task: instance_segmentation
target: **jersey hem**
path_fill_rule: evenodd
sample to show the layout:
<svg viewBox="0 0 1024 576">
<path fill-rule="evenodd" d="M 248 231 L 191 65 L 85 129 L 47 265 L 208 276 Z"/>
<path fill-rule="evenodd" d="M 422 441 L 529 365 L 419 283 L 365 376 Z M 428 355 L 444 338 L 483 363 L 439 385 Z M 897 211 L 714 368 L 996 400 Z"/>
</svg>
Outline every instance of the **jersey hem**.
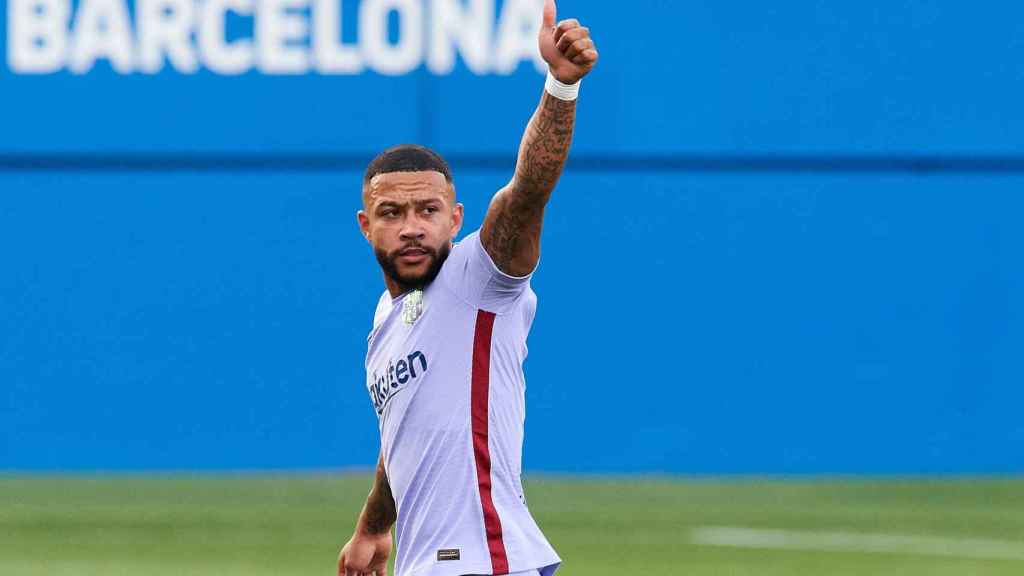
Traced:
<svg viewBox="0 0 1024 576">
<path fill-rule="evenodd" d="M 434 564 L 405 573 L 396 573 L 396 576 L 461 576 L 472 575 L 489 576 L 493 574 L 493 567 L 489 562 L 470 565 L 446 566 Z M 540 564 L 536 566 L 511 568 L 507 574 L 515 574 L 535 570 L 546 576 L 552 575 L 560 566 L 562 562 L 560 558 L 553 562 Z"/>
</svg>

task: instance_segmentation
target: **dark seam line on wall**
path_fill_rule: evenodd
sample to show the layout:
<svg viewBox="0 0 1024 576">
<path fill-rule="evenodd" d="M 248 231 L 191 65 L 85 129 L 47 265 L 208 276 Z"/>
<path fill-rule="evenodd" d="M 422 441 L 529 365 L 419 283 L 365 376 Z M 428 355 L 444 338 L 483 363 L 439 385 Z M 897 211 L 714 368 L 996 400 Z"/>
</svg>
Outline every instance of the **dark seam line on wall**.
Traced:
<svg viewBox="0 0 1024 576">
<path fill-rule="evenodd" d="M 579 153 L 569 159 L 568 170 L 578 172 L 697 173 L 1003 173 L 1011 174 L 1024 173 L 1024 156 L 944 156 L 910 155 L 865 156 L 853 155 L 721 155 L 613 156 Z M 30 172 L 41 171 L 126 172 L 207 171 L 298 171 L 363 170 L 374 154 L 369 152 L 332 155 L 186 154 L 0 154 L 0 171 Z M 476 155 L 446 154 L 447 158 L 456 170 L 513 170 L 515 158 L 513 153 Z"/>
</svg>

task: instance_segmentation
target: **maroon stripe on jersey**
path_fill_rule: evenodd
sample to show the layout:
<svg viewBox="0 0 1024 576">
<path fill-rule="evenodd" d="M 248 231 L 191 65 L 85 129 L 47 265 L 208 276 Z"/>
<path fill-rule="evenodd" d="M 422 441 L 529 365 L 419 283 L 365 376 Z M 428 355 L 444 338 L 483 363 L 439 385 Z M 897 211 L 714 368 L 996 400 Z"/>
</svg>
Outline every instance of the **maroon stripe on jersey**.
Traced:
<svg viewBox="0 0 1024 576">
<path fill-rule="evenodd" d="M 483 513 L 486 536 L 494 575 L 508 574 L 509 570 L 507 557 L 503 539 L 501 522 L 492 500 L 491 463 L 488 440 L 489 410 L 488 412 L 490 359 L 492 335 L 495 313 L 480 310 L 477 316 L 473 348 L 472 368 L 471 417 L 473 444 L 479 490 Z"/>
</svg>

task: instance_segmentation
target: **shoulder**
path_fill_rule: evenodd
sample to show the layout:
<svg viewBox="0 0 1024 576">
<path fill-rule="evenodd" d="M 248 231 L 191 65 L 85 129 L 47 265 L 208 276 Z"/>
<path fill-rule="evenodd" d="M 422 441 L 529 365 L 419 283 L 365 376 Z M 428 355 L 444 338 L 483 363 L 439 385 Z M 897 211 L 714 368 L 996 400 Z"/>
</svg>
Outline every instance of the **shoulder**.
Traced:
<svg viewBox="0 0 1024 576">
<path fill-rule="evenodd" d="M 453 244 L 449 257 L 449 261 L 467 260 L 476 252 L 484 250 L 480 238 L 480 230 L 476 229 L 464 237 L 459 241 Z"/>
<path fill-rule="evenodd" d="M 378 300 L 374 314 L 372 328 L 375 329 L 381 325 L 391 311 L 393 306 L 393 300 L 389 292 L 385 290 Z"/>
<path fill-rule="evenodd" d="M 499 269 L 482 244 L 479 230 L 475 230 L 454 245 L 438 277 L 441 283 L 468 303 L 475 307 L 498 313 L 504 313 L 528 290 L 532 273 L 521 277 L 510 276 Z"/>
</svg>

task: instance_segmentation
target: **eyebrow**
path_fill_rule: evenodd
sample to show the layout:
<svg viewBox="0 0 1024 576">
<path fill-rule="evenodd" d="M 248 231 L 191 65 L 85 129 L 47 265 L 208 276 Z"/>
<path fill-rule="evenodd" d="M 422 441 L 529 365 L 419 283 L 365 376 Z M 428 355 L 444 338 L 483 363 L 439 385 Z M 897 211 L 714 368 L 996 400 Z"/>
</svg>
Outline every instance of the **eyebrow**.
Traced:
<svg viewBox="0 0 1024 576">
<path fill-rule="evenodd" d="M 388 207 L 392 207 L 401 209 L 404 208 L 410 204 L 410 202 L 402 202 L 391 200 L 382 200 L 376 205 L 375 210 L 379 210 Z M 435 197 L 411 202 L 415 206 L 420 207 L 431 204 L 437 203 L 439 204 L 445 201 L 441 198 Z"/>
</svg>

